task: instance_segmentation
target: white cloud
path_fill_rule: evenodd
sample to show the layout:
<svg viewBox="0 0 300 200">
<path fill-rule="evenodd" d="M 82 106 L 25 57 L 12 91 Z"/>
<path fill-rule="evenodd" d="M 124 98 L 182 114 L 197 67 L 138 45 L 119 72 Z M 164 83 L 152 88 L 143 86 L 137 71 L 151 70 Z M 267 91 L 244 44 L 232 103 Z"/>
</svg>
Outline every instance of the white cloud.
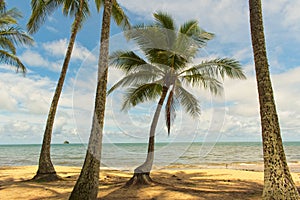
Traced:
<svg viewBox="0 0 300 200">
<path fill-rule="evenodd" d="M 47 42 L 42 45 L 45 51 L 49 53 L 51 54 L 49 55 L 60 57 L 64 57 L 66 53 L 68 45 L 68 40 L 66 39 L 59 39 L 61 40 L 50 41 L 52 42 Z M 72 59 L 76 59 L 82 61 L 83 61 L 88 58 L 91 62 L 96 61 L 96 59 L 98 55 L 93 55 L 88 49 L 77 42 L 76 41 L 72 52 Z"/>
<path fill-rule="evenodd" d="M 1 102 L 6 102 L 8 101 L 13 103 L 19 109 L 23 109 L 29 112 L 38 113 L 46 113 L 49 102 L 49 98 L 54 85 L 48 78 L 36 77 L 32 77 L 32 78 L 20 76 L 12 73 L 1 73 L 2 78 L 0 81 L 0 90 L 5 91 L 3 97 L 1 98 Z M 3 106 L 2 109 L 9 109 L 9 107 Z"/>
<path fill-rule="evenodd" d="M 0 103 L 0 139 L 1 143 L 9 142 L 10 143 L 40 143 L 41 137 L 43 133 L 54 90 L 56 83 L 52 81 L 48 78 L 44 78 L 39 76 L 33 76 L 28 73 L 26 77 L 13 73 L 5 73 L 1 72 L 0 89 L 1 94 Z M 55 133 L 63 133 L 63 136 L 54 136 L 53 138 L 54 142 L 60 142 L 69 136 L 74 140 L 78 140 L 78 136 L 74 138 L 73 130 L 74 126 L 72 118 L 71 101 L 72 101 L 71 96 L 67 94 L 71 92 L 66 89 L 64 93 L 61 96 L 54 126 Z"/>
<path fill-rule="evenodd" d="M 51 71 L 60 72 L 62 66 L 68 43 L 67 39 L 54 40 L 56 41 L 47 42 L 42 44 L 43 51 L 41 51 L 39 47 L 35 47 L 32 49 L 27 49 L 19 56 L 22 61 L 26 66 L 33 67 L 46 68 Z M 72 57 L 71 61 L 77 60 L 87 62 L 93 62 L 97 61 L 97 56 L 98 56 L 97 52 L 92 52 L 80 44 L 75 43 L 74 48 L 72 52 Z M 46 56 L 41 53 L 46 52 Z"/>
<path fill-rule="evenodd" d="M 287 4 L 286 5 L 284 10 L 285 18 L 283 19 L 284 25 L 295 30 L 298 30 L 299 32 L 300 27 L 299 23 L 300 19 L 300 15 L 299 11 L 300 7 L 300 2 L 298 1 L 296 1 L 292 3 L 291 2 Z"/>
<path fill-rule="evenodd" d="M 276 35 L 277 33 L 278 35 L 280 42 L 284 42 L 286 40 L 295 40 L 300 41 L 299 39 L 300 25 L 299 26 L 300 15 L 299 11 L 300 7 L 300 2 L 298 1 L 278 0 L 276 2 L 272 1 L 267 1 L 263 3 L 263 11 L 265 14 L 266 23 L 265 23 L 268 27 L 267 33 L 268 32 L 272 32 Z"/>
<path fill-rule="evenodd" d="M 0 108 L 7 111 L 16 111 L 17 107 L 17 103 L 16 99 L 13 98 L 7 89 L 7 87 L 6 89 L 3 85 L 1 86 L 0 84 L 0 91 L 1 95 L 0 102 Z"/>
<path fill-rule="evenodd" d="M 52 71 L 53 71 L 57 72 L 61 70 L 61 63 L 63 62 L 59 61 L 61 60 L 52 62 L 51 61 L 44 59 L 42 55 L 35 51 L 29 49 L 25 51 L 19 56 L 23 63 L 27 66 L 33 67 L 46 68 Z"/>
<path fill-rule="evenodd" d="M 21 60 L 25 63 L 31 66 L 36 67 L 46 66 L 48 65 L 48 61 L 43 58 L 40 54 L 34 51 L 28 50 L 26 50 L 20 57 Z"/>
<path fill-rule="evenodd" d="M 49 53 L 54 56 L 58 56 L 60 57 L 65 55 L 67 48 L 68 42 L 67 44 L 67 39 L 59 39 L 61 40 L 57 40 L 49 42 L 43 43 L 42 45 L 45 51 L 47 51 Z"/>
<path fill-rule="evenodd" d="M 279 74 L 273 75 L 271 77 L 273 85 L 274 94 L 282 129 L 294 129 L 297 133 L 299 128 L 300 108 L 300 88 L 296 86 L 300 84 L 300 82 L 297 77 L 300 72 L 300 67 L 298 67 Z M 248 76 L 248 80 L 238 81 L 229 80 L 225 82 L 225 86 L 226 102 L 229 102 L 227 114 L 235 118 L 235 120 L 229 120 L 228 123 L 233 123 L 231 122 L 238 119 L 240 124 L 250 124 L 254 121 L 256 122 L 259 117 L 259 107 L 256 80 L 254 76 Z M 242 130 L 242 132 L 246 132 L 250 128 L 254 130 L 255 125 L 260 125 L 255 123 L 253 126 L 246 126 Z M 228 124 L 225 126 L 229 126 Z"/>
<path fill-rule="evenodd" d="M 162 2 L 152 1 L 145 3 L 141 1 L 136 0 L 132 0 L 126 1 L 120 0 L 120 4 L 131 12 L 141 16 L 141 20 L 145 21 L 144 17 L 149 20 L 152 18 L 152 13 L 158 11 L 162 11 L 167 12 L 174 16 L 178 24 L 181 24 L 186 21 L 192 19 L 196 19 L 200 22 L 200 26 L 206 30 L 215 33 L 221 41 L 232 42 L 242 41 L 248 37 L 248 23 L 247 25 L 248 19 L 247 17 L 248 13 L 248 6 L 246 1 L 234 0 L 208 1 L 199 1 L 195 0 L 187 1 L 177 1 L 167 0 Z"/>
</svg>

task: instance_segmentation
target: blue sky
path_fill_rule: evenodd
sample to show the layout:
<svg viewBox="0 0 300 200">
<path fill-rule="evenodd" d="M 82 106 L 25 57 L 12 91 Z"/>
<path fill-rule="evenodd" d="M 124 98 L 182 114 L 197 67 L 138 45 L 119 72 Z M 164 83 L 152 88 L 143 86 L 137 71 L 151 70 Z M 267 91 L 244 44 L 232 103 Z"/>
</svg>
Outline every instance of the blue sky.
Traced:
<svg viewBox="0 0 300 200">
<path fill-rule="evenodd" d="M 197 97 L 201 103 L 202 113 L 200 119 L 195 120 L 190 118 L 179 109 L 170 137 L 167 136 L 162 115 L 157 131 L 158 141 L 168 142 L 181 141 L 214 141 L 218 139 L 222 141 L 260 141 L 260 123 L 249 27 L 248 6 L 247 1 L 235 0 L 193 0 L 189 1 L 175 0 L 154 1 L 130 0 L 120 0 L 119 2 L 128 14 L 132 23 L 151 22 L 153 12 L 159 10 L 168 12 L 173 16 L 178 24 L 191 19 L 197 19 L 201 27 L 208 31 L 213 32 L 216 36 L 200 54 L 195 63 L 204 59 L 220 57 L 233 57 L 241 62 L 248 78 L 242 81 L 224 80 L 224 95 L 220 97 L 212 97 L 208 92 L 197 89 L 190 89 Z M 32 47 L 21 47 L 17 50 L 19 56 L 28 68 L 26 77 L 15 73 L 12 67 L 0 64 L 0 144 L 23 143 L 41 143 L 49 107 L 59 74 L 70 33 L 70 26 L 73 19 L 62 16 L 60 8 L 53 14 L 33 37 L 36 45 Z M 300 141 L 300 79 L 300 22 L 300 2 L 289 0 L 264 1 L 263 6 L 268 55 L 276 101 L 280 120 L 283 139 L 287 141 Z M 65 140 L 72 142 L 82 142 L 86 143 L 90 132 L 91 116 L 95 83 L 95 74 L 100 33 L 101 15 L 96 13 L 94 3 L 90 1 L 92 14 L 78 35 L 56 118 L 53 136 L 53 143 L 61 143 Z M 105 123 L 105 142 L 147 142 L 149 127 L 155 107 L 154 102 L 141 105 L 127 112 L 119 112 L 122 91 L 118 91 L 110 96 L 107 101 L 107 109 Z M 24 17 L 20 22 L 20 26 L 25 29 L 27 21 L 30 15 L 30 0 L 10 0 L 6 2 L 8 8 L 16 7 L 22 12 Z M 111 36 L 111 51 L 118 49 L 134 48 L 133 44 L 126 44 L 122 35 L 121 30 L 112 23 Z M 111 69 L 109 76 L 110 85 L 117 81 L 123 75 L 115 69 Z"/>
</svg>

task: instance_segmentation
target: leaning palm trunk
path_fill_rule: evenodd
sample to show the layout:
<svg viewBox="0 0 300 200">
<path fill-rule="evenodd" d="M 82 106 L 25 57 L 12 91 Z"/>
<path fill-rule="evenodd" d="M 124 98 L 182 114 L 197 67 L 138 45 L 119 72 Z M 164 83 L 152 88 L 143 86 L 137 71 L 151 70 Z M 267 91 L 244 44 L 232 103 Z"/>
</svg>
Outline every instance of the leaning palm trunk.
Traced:
<svg viewBox="0 0 300 200">
<path fill-rule="evenodd" d="M 162 93 L 155 112 L 151 125 L 150 130 L 148 145 L 148 151 L 146 161 L 141 165 L 134 170 L 134 174 L 132 178 L 126 183 L 126 186 L 135 185 L 141 185 L 150 184 L 151 182 L 150 173 L 153 165 L 154 157 L 155 134 L 155 133 L 162 107 L 168 91 L 168 87 L 164 86 L 163 89 Z"/>
<path fill-rule="evenodd" d="M 56 88 L 52 101 L 50 109 L 48 116 L 41 150 L 39 159 L 39 163 L 38 170 L 36 174 L 32 180 L 40 180 L 47 181 L 58 180 L 59 176 L 57 175 L 53 165 L 51 161 L 50 151 L 50 147 L 53 127 L 55 117 L 59 99 L 61 94 L 64 82 L 71 56 L 79 26 L 82 16 L 81 10 L 83 9 L 83 1 L 84 0 L 80 1 L 80 6 L 79 11 L 76 15 L 69 42 L 66 54 L 58 82 Z"/>
<path fill-rule="evenodd" d="M 256 75 L 258 88 L 260 108 L 261 121 L 263 145 L 264 165 L 264 182 L 263 199 L 267 200 L 272 199 L 286 199 L 293 200 L 300 199 L 297 189 L 293 181 L 287 164 L 283 146 L 280 131 L 279 123 L 276 109 L 270 77 L 266 52 L 263 25 L 261 4 L 261 0 L 249 0 L 250 16 L 252 43 L 254 55 Z"/>
<path fill-rule="evenodd" d="M 104 3 L 103 19 L 102 22 L 101 39 L 100 52 L 98 66 L 98 77 L 94 113 L 91 134 L 89 140 L 88 147 L 85 160 L 79 177 L 74 187 L 69 199 L 79 200 L 93 200 L 97 198 L 99 181 L 99 175 L 102 145 L 103 130 L 106 99 L 107 82 L 108 70 L 108 60 L 109 46 L 110 24 L 111 15 L 112 7 L 112 0 L 106 0 Z"/>
</svg>

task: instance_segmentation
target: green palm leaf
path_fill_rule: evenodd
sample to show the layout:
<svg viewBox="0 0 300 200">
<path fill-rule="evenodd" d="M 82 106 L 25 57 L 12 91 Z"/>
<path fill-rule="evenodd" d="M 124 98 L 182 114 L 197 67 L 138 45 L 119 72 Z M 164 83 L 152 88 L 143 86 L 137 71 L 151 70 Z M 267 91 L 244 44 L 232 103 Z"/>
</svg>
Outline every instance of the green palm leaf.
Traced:
<svg viewBox="0 0 300 200">
<path fill-rule="evenodd" d="M 2 33 L 2 30 L 0 33 L 0 44 L 1 48 L 10 52 L 13 54 L 16 54 L 16 48 L 12 41 L 5 37 L 1 37 Z"/>
<path fill-rule="evenodd" d="M 20 70 L 24 73 L 26 72 L 26 68 L 19 59 L 18 57 L 3 50 L 0 50 L 0 58 L 1 62 L 9 65 L 16 66 L 17 72 Z"/>
<path fill-rule="evenodd" d="M 188 113 L 193 117 L 199 117 L 201 113 L 200 104 L 199 106 L 199 101 L 189 92 L 182 87 L 183 86 L 177 85 L 175 89 L 176 93 L 175 93 L 177 98 L 180 102 L 180 103 L 183 107 L 187 113 Z"/>
<path fill-rule="evenodd" d="M 138 86 L 129 88 L 126 92 L 126 93 L 122 107 L 122 110 L 126 110 L 139 104 L 144 102 L 153 100 L 159 97 L 162 91 L 162 85 L 158 83 L 149 83 L 141 85 Z"/>
<path fill-rule="evenodd" d="M 123 30 L 127 30 L 131 28 L 131 27 L 128 16 L 125 13 L 118 3 L 117 1 L 114 1 L 112 9 L 112 15 L 115 22 L 118 26 L 122 27 Z"/>
<path fill-rule="evenodd" d="M 199 48 L 200 46 L 200 48 L 206 45 L 207 41 L 213 39 L 214 35 L 214 34 L 207 32 L 200 28 L 198 24 L 198 21 L 194 20 L 190 20 L 182 25 L 179 30 L 179 32 L 189 38 L 194 40 Z"/>
<path fill-rule="evenodd" d="M 214 95 L 221 94 L 223 90 L 222 83 L 218 80 L 217 79 L 206 74 L 192 73 L 193 74 L 179 76 L 180 77 L 184 83 L 185 82 L 193 86 L 203 87 L 205 89 L 209 89 L 211 93 L 216 94 Z"/>
<path fill-rule="evenodd" d="M 153 14 L 154 17 L 156 21 L 156 25 L 160 27 L 161 28 L 173 30 L 175 30 L 175 28 L 174 21 L 172 17 L 166 13 L 161 12 L 157 12 Z"/>
<path fill-rule="evenodd" d="M 192 73 L 190 72 L 196 71 L 201 74 L 208 74 L 212 77 L 217 77 L 221 76 L 221 78 L 225 78 L 225 75 L 229 77 L 229 78 L 246 79 L 246 77 L 243 72 L 241 68 L 241 66 L 239 62 L 233 59 L 225 58 L 221 58 L 223 59 L 217 58 L 219 59 L 208 60 L 210 61 L 205 61 L 191 68 L 184 71 L 182 72 L 188 73 Z"/>
<path fill-rule="evenodd" d="M 18 9 L 14 8 L 11 9 L 6 11 L 6 9 L 2 9 L 0 12 L 0 26 L 9 25 L 16 25 L 17 23 L 17 19 L 21 18 L 22 16 L 22 15 L 19 11 Z"/>
<path fill-rule="evenodd" d="M 110 64 L 114 65 L 117 68 L 122 70 L 127 73 L 128 73 L 135 70 L 136 68 L 140 68 L 140 66 L 145 66 L 143 65 L 149 64 L 132 51 L 117 51 L 113 53 L 112 54 L 110 57 Z"/>
<path fill-rule="evenodd" d="M 135 85 L 139 85 L 146 82 L 154 82 L 157 77 L 158 77 L 156 73 L 147 71 L 148 70 L 143 70 L 145 71 L 140 71 L 133 73 L 129 74 L 123 78 L 115 84 L 114 84 L 110 90 L 107 91 L 108 95 L 116 89 L 120 87 L 130 86 Z"/>
<path fill-rule="evenodd" d="M 33 33 L 37 32 L 41 26 L 45 21 L 47 16 L 51 15 L 58 7 L 63 6 L 62 10 L 64 15 L 69 16 L 67 15 L 73 16 L 77 15 L 80 11 L 79 8 L 80 0 L 33 0 L 31 1 L 32 13 L 28 22 L 27 25 L 28 32 L 32 34 Z M 84 3 L 83 8 L 81 11 L 81 16 L 80 23 L 79 27 L 82 27 L 82 24 L 90 14 L 89 8 L 87 0 L 84 0 L 83 3 Z"/>
<path fill-rule="evenodd" d="M 165 32 L 165 29 L 158 29 L 157 27 L 144 25 L 141 25 L 137 28 L 131 29 L 127 34 L 126 36 L 130 39 L 134 40 L 135 41 L 146 56 L 149 54 L 149 51 L 153 51 L 154 49 L 161 50 L 168 50 L 171 48 L 168 42 L 168 37 L 170 37 L 168 33 L 170 31 Z M 146 58 L 150 58 L 149 56 Z"/>
<path fill-rule="evenodd" d="M 46 17 L 55 11 L 60 4 L 62 2 L 57 1 L 41 0 L 32 0 L 31 2 L 32 12 L 31 16 L 27 24 L 27 29 L 30 34 L 37 32 L 40 27 L 45 21 Z"/>
<path fill-rule="evenodd" d="M 15 45 L 32 45 L 34 41 L 32 41 L 34 40 L 19 28 L 17 27 L 10 27 L 7 29 L 2 29 L 0 32 L 0 37 L 5 38 L 12 42 Z"/>
<path fill-rule="evenodd" d="M 22 17 L 21 13 L 15 8 L 7 10 L 6 11 L 5 5 L 5 1 L 1 1 L 0 6 L 0 45 L 1 49 L 0 56 L 0 62 L 3 63 L 15 66 L 18 72 L 20 69 L 24 74 L 26 71 L 25 67 L 16 55 L 16 46 L 21 45 L 32 45 L 33 43 L 33 39 L 24 32 L 18 27 L 18 19 Z"/>
<path fill-rule="evenodd" d="M 95 4 L 98 12 L 99 12 L 101 8 L 104 4 L 103 0 L 95 0 Z"/>
</svg>

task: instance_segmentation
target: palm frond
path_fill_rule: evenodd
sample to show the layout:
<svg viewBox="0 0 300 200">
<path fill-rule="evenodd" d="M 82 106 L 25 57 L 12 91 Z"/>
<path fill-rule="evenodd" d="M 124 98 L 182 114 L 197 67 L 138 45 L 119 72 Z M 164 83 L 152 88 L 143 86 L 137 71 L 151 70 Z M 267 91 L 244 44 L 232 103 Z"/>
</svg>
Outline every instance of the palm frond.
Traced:
<svg viewBox="0 0 300 200">
<path fill-rule="evenodd" d="M 163 75 L 165 70 L 166 70 L 166 66 L 163 66 L 153 65 L 147 62 L 132 51 L 117 51 L 113 53 L 112 53 L 110 57 L 110 64 L 119 69 L 123 71 L 127 74 L 134 73 L 140 71 L 147 71 L 150 73 L 155 73 L 158 75 Z"/>
<path fill-rule="evenodd" d="M 156 73 L 145 70 L 146 71 L 140 71 L 133 73 L 127 75 L 120 80 L 109 89 L 107 93 L 108 95 L 116 89 L 120 87 L 131 86 L 135 85 L 139 85 L 151 82 L 154 82 L 158 77 Z M 156 83 L 162 82 L 158 80 Z"/>
<path fill-rule="evenodd" d="M 21 12 L 17 9 L 16 8 L 12 8 L 12 9 L 5 11 L 7 10 L 2 10 L 4 11 L 0 12 L 0 26 L 9 25 L 16 25 L 17 23 L 17 19 L 21 18 L 22 16 Z"/>
<path fill-rule="evenodd" d="M 77 0 L 79 1 L 75 4 L 76 3 L 71 4 L 71 7 L 73 8 L 69 8 L 66 6 L 64 7 L 65 13 L 65 15 L 68 15 L 75 16 L 74 21 L 72 25 L 72 30 L 74 30 L 75 26 L 76 23 L 79 22 L 78 27 L 79 31 L 82 28 L 84 23 L 90 15 L 89 5 L 88 4 L 88 0 Z M 82 3 L 83 3 L 83 5 L 79 5 Z M 72 1 L 74 0 L 70 0 Z"/>
<path fill-rule="evenodd" d="M 194 39 L 184 34 L 180 33 L 179 32 L 173 46 L 174 51 L 178 57 L 179 57 L 183 58 L 186 62 L 190 62 L 192 58 L 194 58 L 199 50 L 199 48 Z"/>
<path fill-rule="evenodd" d="M 15 45 L 32 45 L 34 42 L 34 40 L 28 35 L 19 28 L 17 27 L 11 27 L 7 29 L 2 29 L 0 33 L 0 37 L 5 38 L 9 40 Z"/>
<path fill-rule="evenodd" d="M 139 28 L 133 28 L 129 31 L 127 32 L 126 36 L 130 39 L 134 40 L 137 43 L 139 47 L 144 53 L 147 56 L 148 52 L 154 49 L 165 50 L 169 50 L 170 46 L 167 39 L 168 35 L 161 29 L 153 26 L 141 25 L 140 24 Z"/>
<path fill-rule="evenodd" d="M 155 19 L 156 23 L 157 26 L 161 28 L 173 30 L 175 30 L 175 27 L 173 18 L 169 14 L 165 13 L 159 11 L 159 12 L 154 13 L 153 15 Z"/>
<path fill-rule="evenodd" d="M 0 13 L 7 11 L 6 10 L 6 5 L 5 1 L 0 1 Z"/>
<path fill-rule="evenodd" d="M 185 82 L 193 86 L 203 87 L 205 89 L 209 89 L 211 93 L 216 94 L 214 95 L 221 94 L 222 94 L 223 88 L 222 83 L 218 80 L 217 79 L 206 74 L 192 73 L 194 74 L 182 75 L 180 77 L 184 83 Z"/>
<path fill-rule="evenodd" d="M 127 73 L 128 73 L 141 66 L 147 65 L 148 63 L 132 51 L 115 51 L 117 52 L 113 52 L 110 57 L 110 64 L 115 66 L 117 68 L 122 70 Z"/>
<path fill-rule="evenodd" d="M 180 102 L 180 103 L 183 107 L 187 113 L 188 113 L 193 117 L 199 117 L 201 113 L 200 104 L 199 106 L 199 101 L 189 92 L 183 88 L 183 87 L 178 84 L 177 84 L 175 89 L 176 93 L 175 94 L 177 98 Z"/>
<path fill-rule="evenodd" d="M 207 61 L 204 61 L 201 63 L 183 72 L 189 73 L 196 70 L 199 74 L 208 74 L 212 77 L 216 77 L 216 78 L 220 76 L 224 79 L 226 75 L 230 78 L 235 79 L 246 79 L 246 77 L 243 71 L 239 62 L 234 59 L 226 58 L 219 58 L 211 60 Z"/>
<path fill-rule="evenodd" d="M 63 3 L 62 0 L 54 0 L 56 1 L 50 0 L 31 0 L 31 4 L 32 12 L 29 20 L 27 24 L 27 29 L 30 34 L 32 34 L 38 31 L 40 27 L 45 21 L 47 16 L 48 16 L 56 10 L 58 6 L 59 6 Z"/>
<path fill-rule="evenodd" d="M 196 45 L 199 47 L 197 48 L 201 48 L 204 46 L 206 46 L 207 41 L 212 39 L 214 36 L 214 34 L 207 32 L 201 28 L 196 20 L 190 20 L 182 25 L 180 28 L 179 32 L 194 40 Z"/>
<path fill-rule="evenodd" d="M 6 37 L 2 37 L 1 34 L 2 36 L 2 32 L 1 30 L 0 35 L 0 45 L 3 50 L 6 50 L 12 53 L 12 54 L 16 54 L 16 48 L 13 42 L 7 38 Z"/>
<path fill-rule="evenodd" d="M 95 0 L 96 7 L 98 12 L 99 12 L 103 4 L 104 4 L 103 0 Z"/>
<path fill-rule="evenodd" d="M 16 68 L 17 73 L 20 69 L 25 75 L 26 71 L 26 67 L 23 64 L 19 59 L 18 57 L 3 50 L 0 50 L 0 62 L 3 63 L 17 67 Z"/>
<path fill-rule="evenodd" d="M 186 22 L 182 25 L 180 27 L 179 32 L 182 34 L 184 34 L 188 36 L 192 36 L 193 34 L 199 30 L 199 28 L 198 21 L 196 20 L 191 20 L 187 22 Z"/>
<path fill-rule="evenodd" d="M 157 98 L 161 95 L 162 91 L 162 85 L 157 83 L 147 83 L 149 84 L 145 84 L 135 87 L 129 88 L 126 92 L 126 94 L 124 98 L 124 101 L 122 106 L 122 110 L 126 110 L 137 105 L 137 104 L 156 99 Z"/>
<path fill-rule="evenodd" d="M 113 18 L 117 25 L 122 27 L 123 30 L 129 30 L 131 27 L 131 25 L 129 21 L 129 17 L 127 16 L 119 4 L 116 0 L 114 0 L 112 8 L 112 14 Z"/>
</svg>

